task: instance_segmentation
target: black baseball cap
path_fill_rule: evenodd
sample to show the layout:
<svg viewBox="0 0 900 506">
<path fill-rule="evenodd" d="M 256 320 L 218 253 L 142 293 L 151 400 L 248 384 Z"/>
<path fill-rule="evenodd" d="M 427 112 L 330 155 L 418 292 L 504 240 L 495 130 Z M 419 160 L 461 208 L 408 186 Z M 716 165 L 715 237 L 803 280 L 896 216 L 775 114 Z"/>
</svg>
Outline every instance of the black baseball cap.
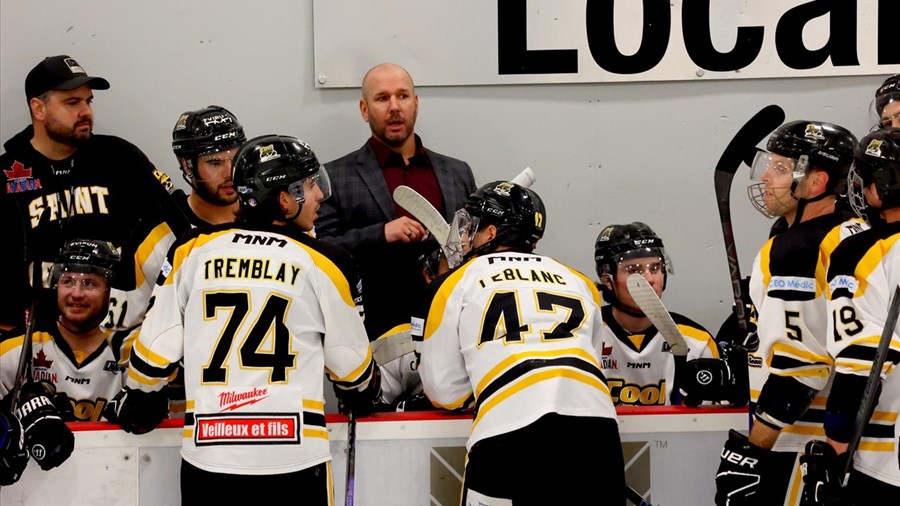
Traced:
<svg viewBox="0 0 900 506">
<path fill-rule="evenodd" d="M 28 74 L 25 81 L 26 98 L 29 100 L 51 90 L 72 90 L 87 84 L 92 89 L 106 90 L 110 88 L 110 84 L 106 79 L 87 75 L 85 71 L 74 59 L 67 55 L 47 57 L 32 69 Z"/>
</svg>

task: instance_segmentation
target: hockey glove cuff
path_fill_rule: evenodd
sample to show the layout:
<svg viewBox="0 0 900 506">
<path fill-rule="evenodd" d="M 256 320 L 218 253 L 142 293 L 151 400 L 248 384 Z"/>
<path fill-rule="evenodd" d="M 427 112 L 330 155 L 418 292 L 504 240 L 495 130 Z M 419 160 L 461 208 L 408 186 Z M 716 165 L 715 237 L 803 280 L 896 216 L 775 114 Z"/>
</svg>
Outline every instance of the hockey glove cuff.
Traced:
<svg viewBox="0 0 900 506">
<path fill-rule="evenodd" d="M 763 504 L 763 497 L 766 484 L 766 472 L 771 455 L 770 451 L 750 443 L 747 437 L 732 429 L 720 455 L 720 464 L 715 478 L 716 484 L 715 506 L 746 506 Z"/>
<path fill-rule="evenodd" d="M 10 411 L 0 409 L 0 486 L 11 485 L 18 481 L 27 465 L 29 454 L 25 447 L 24 431 L 19 420 Z"/>
<path fill-rule="evenodd" d="M 800 457 L 801 469 L 803 476 L 803 488 L 800 506 L 833 506 L 850 504 L 850 498 L 842 486 L 843 477 L 841 474 L 849 456 L 848 451 L 838 456 L 832 446 L 823 441 L 813 440 L 806 444 L 804 452 Z"/>
<path fill-rule="evenodd" d="M 167 396 L 163 391 L 150 392 L 124 387 L 108 404 L 102 414 L 108 421 L 118 424 L 126 432 L 136 434 L 142 434 L 152 431 L 168 416 L 168 401 Z"/>
<path fill-rule="evenodd" d="M 23 385 L 20 397 L 20 404 L 16 410 L 16 415 L 21 422 L 25 435 L 25 445 L 31 455 L 43 470 L 47 471 L 60 465 L 69 457 L 74 449 L 74 436 L 71 431 L 60 417 L 57 409 L 51 399 L 57 396 L 55 386 L 47 382 L 36 382 Z"/>
<path fill-rule="evenodd" d="M 334 382 L 333 387 L 339 403 L 338 408 L 340 413 L 347 415 L 352 411 L 356 417 L 361 417 L 370 415 L 375 412 L 378 404 L 382 397 L 380 368 L 375 366 L 372 361 L 373 366 L 371 378 L 365 388 L 361 390 L 353 388 L 346 389 Z"/>
</svg>

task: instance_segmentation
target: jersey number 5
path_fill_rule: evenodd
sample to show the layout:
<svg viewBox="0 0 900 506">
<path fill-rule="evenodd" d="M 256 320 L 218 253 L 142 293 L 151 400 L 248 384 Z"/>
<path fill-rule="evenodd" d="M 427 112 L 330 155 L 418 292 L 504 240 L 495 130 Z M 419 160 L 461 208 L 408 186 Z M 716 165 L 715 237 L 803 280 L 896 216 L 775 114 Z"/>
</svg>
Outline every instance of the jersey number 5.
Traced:
<svg viewBox="0 0 900 506">
<path fill-rule="evenodd" d="M 491 294 L 491 298 L 485 311 L 479 336 L 478 346 L 496 339 L 504 339 L 507 343 L 523 341 L 523 334 L 530 332 L 530 325 L 521 325 L 521 308 L 517 291 L 498 291 Z M 560 294 L 543 291 L 534 291 L 538 313 L 557 312 L 560 308 L 567 312 L 565 320 L 556 324 L 550 331 L 541 331 L 542 339 L 547 340 L 563 339 L 573 337 L 573 332 L 584 324 L 586 314 L 582 300 L 578 298 Z"/>
<path fill-rule="evenodd" d="M 294 367 L 297 353 L 291 353 L 290 340 L 290 332 L 284 322 L 287 309 L 290 304 L 289 300 L 273 293 L 267 299 L 249 331 L 241 339 L 239 354 L 240 366 L 250 368 L 271 368 L 269 382 L 285 382 L 287 378 L 287 370 Z M 204 302 L 205 307 L 204 316 L 206 320 L 217 319 L 219 310 L 227 310 L 229 314 L 216 344 L 210 361 L 202 370 L 202 379 L 204 383 L 226 383 L 228 368 L 226 363 L 238 331 L 243 325 L 250 309 L 249 292 L 212 292 L 205 294 Z M 264 344 L 268 344 L 268 350 L 261 350 Z"/>
</svg>

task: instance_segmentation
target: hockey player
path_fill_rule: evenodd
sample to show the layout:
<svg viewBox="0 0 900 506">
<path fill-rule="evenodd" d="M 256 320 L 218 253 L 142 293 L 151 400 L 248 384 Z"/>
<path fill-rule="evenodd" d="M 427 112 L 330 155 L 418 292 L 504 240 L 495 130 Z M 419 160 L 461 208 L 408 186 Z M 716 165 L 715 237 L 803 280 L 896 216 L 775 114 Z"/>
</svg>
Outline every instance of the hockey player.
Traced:
<svg viewBox="0 0 900 506">
<path fill-rule="evenodd" d="M 509 182 L 495 181 L 479 188 L 454 217 L 453 230 L 467 261 L 431 283 L 427 316 L 412 326 L 421 352 L 420 373 L 426 395 L 435 406 L 453 410 L 475 407 L 475 418 L 467 446 L 468 452 L 463 489 L 463 504 L 597 504 L 598 480 L 602 481 L 603 504 L 624 505 L 624 466 L 614 407 L 593 344 L 601 339 L 600 293 L 587 277 L 548 257 L 532 253 L 545 230 L 546 214 L 543 202 L 534 191 Z M 541 468 L 540 479 L 522 480 L 522 469 Z M 546 434 L 564 434 L 576 444 L 563 444 Z M 585 466 L 584 455 L 602 455 Z"/>
<path fill-rule="evenodd" d="M 885 80 L 875 93 L 875 111 L 879 118 L 881 127 L 887 127 L 900 128 L 900 74 L 895 74 Z"/>
<path fill-rule="evenodd" d="M 824 404 L 832 362 L 826 348 L 826 327 L 828 320 L 825 297 L 827 258 L 842 239 L 865 228 L 865 223 L 836 207 L 852 162 L 856 140 L 850 132 L 837 125 L 815 121 L 793 121 L 780 126 L 769 138 L 766 150 L 758 153 L 752 167 L 752 176 L 762 181 L 750 187 L 751 201 L 764 215 L 784 218 L 788 228 L 770 238 L 755 259 L 750 281 L 750 295 L 758 314 L 757 327 L 759 345 L 748 357 L 753 421 L 749 437 L 733 430 L 724 446 L 716 479 L 716 505 L 794 505 L 798 499 L 801 479 L 797 462 L 798 453 L 809 438 L 823 435 Z"/>
<path fill-rule="evenodd" d="M 861 212 L 866 203 L 880 215 L 881 220 L 872 222 L 873 227 L 842 242 L 834 252 L 828 272 L 829 286 L 829 350 L 835 358 L 833 382 L 826 406 L 825 431 L 832 452 L 823 453 L 826 457 L 819 467 L 825 469 L 826 475 L 808 483 L 808 489 L 821 479 L 826 486 L 818 491 L 823 504 L 863 505 L 884 503 L 887 498 L 900 498 L 900 465 L 896 446 L 898 421 L 900 417 L 900 377 L 895 369 L 900 361 L 900 334 L 895 327 L 874 411 L 863 432 L 858 451 L 852 457 L 846 453 L 873 359 L 884 328 L 891 298 L 900 281 L 900 129 L 887 129 L 873 132 L 862 138 L 856 152 L 856 162 L 850 178 L 861 184 L 850 184 L 851 205 Z M 849 456 L 854 460 L 846 490 L 842 488 L 840 471 Z M 803 456 L 808 463 L 811 457 Z"/>
<path fill-rule="evenodd" d="M 330 194 L 329 178 L 309 146 L 294 137 L 267 135 L 246 142 L 234 157 L 233 181 L 242 203 L 240 222 L 190 231 L 178 238 L 171 248 L 140 333 L 133 347 L 127 385 L 111 405 L 106 415 L 129 432 L 143 433 L 155 428 L 166 415 L 165 395 L 159 393 L 183 359 L 188 406 L 182 447 L 181 490 L 183 504 L 217 503 L 232 504 L 239 500 L 256 501 L 261 492 L 284 498 L 302 491 L 305 504 L 329 505 L 332 499 L 329 441 L 324 417 L 323 368 L 334 382 L 337 395 L 352 409 L 369 409 L 380 394 L 379 379 L 357 304 L 360 300 L 358 278 L 345 251 L 309 237 L 320 202 Z"/>
<path fill-rule="evenodd" d="M 38 319 L 53 324 L 55 294 L 47 283 L 49 271 L 58 252 L 67 239 L 88 237 L 110 241 L 118 248 L 134 248 L 132 231 L 142 222 L 158 222 L 170 198 L 157 179 L 163 177 L 137 147 L 117 137 L 93 134 L 93 90 L 105 90 L 111 86 L 105 79 L 88 75 L 75 60 L 64 54 L 46 58 L 31 70 L 25 80 L 25 88 L 32 124 L 4 144 L 5 152 L 0 158 L 0 165 L 6 177 L 4 185 L 0 185 L 0 233 L 4 237 L 5 247 L 0 249 L 0 263 L 8 273 L 4 287 L 9 296 L 8 302 L 0 305 L 0 328 L 12 335 L 22 333 L 25 309 L 32 303 L 30 267 L 35 261 L 43 275 L 45 290 L 39 290 L 41 306 L 36 312 Z M 133 290 L 135 281 L 134 267 L 129 260 L 120 263 L 111 298 L 119 300 L 119 290 Z"/>
<path fill-rule="evenodd" d="M 634 301 L 626 283 L 630 274 L 638 273 L 644 277 L 660 298 L 670 276 L 674 271 L 672 263 L 667 254 L 661 238 L 646 223 L 634 222 L 629 224 L 616 224 L 605 227 L 595 241 L 595 261 L 600 290 L 607 304 L 602 307 L 603 335 L 596 345 L 614 404 L 640 406 L 678 404 L 681 400 L 677 388 L 673 388 L 676 376 L 676 360 L 669 350 L 669 345 Z M 710 333 L 697 323 L 677 313 L 670 313 L 690 349 L 686 359 L 707 358 L 719 358 L 718 349 Z"/>
<path fill-rule="evenodd" d="M 117 328 L 132 329 L 142 321 L 151 293 L 168 250 L 177 236 L 192 227 L 205 226 L 234 222 L 239 209 L 238 197 L 232 179 L 232 160 L 239 147 L 246 139 L 242 125 L 232 113 L 223 107 L 212 105 L 202 109 L 185 112 L 179 116 L 172 133 L 172 146 L 184 179 L 192 189 L 187 196 L 180 190 L 173 191 L 173 200 L 180 213 L 144 227 L 139 232 L 145 236 L 137 250 L 134 258 L 137 270 L 136 290 L 127 294 L 127 298 L 110 309 Z"/>
<path fill-rule="evenodd" d="M 100 326 L 107 314 L 111 284 L 119 256 L 108 242 L 90 239 L 77 239 L 66 242 L 51 270 L 51 283 L 57 294 L 58 319 L 55 323 L 38 325 L 32 336 L 33 356 L 33 381 L 47 383 L 62 396 L 54 400 L 68 421 L 100 421 L 105 404 L 121 390 L 125 383 L 124 369 L 120 364 L 120 358 L 108 344 L 108 333 Z M 6 396 L 13 387 L 24 338 L 10 338 L 0 346 L 0 397 Z"/>
</svg>

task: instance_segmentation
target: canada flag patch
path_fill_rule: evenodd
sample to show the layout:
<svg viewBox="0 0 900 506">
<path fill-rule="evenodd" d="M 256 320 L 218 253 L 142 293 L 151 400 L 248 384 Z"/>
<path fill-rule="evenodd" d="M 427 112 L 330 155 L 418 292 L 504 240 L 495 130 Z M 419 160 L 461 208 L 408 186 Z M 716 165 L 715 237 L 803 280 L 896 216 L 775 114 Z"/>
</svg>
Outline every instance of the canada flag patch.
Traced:
<svg viewBox="0 0 900 506">
<path fill-rule="evenodd" d="M 22 163 L 18 161 L 14 161 L 9 170 L 3 169 L 7 178 L 6 187 L 7 194 L 17 193 L 34 190 L 41 188 L 40 180 L 32 177 L 32 169 L 27 167 Z"/>
</svg>

